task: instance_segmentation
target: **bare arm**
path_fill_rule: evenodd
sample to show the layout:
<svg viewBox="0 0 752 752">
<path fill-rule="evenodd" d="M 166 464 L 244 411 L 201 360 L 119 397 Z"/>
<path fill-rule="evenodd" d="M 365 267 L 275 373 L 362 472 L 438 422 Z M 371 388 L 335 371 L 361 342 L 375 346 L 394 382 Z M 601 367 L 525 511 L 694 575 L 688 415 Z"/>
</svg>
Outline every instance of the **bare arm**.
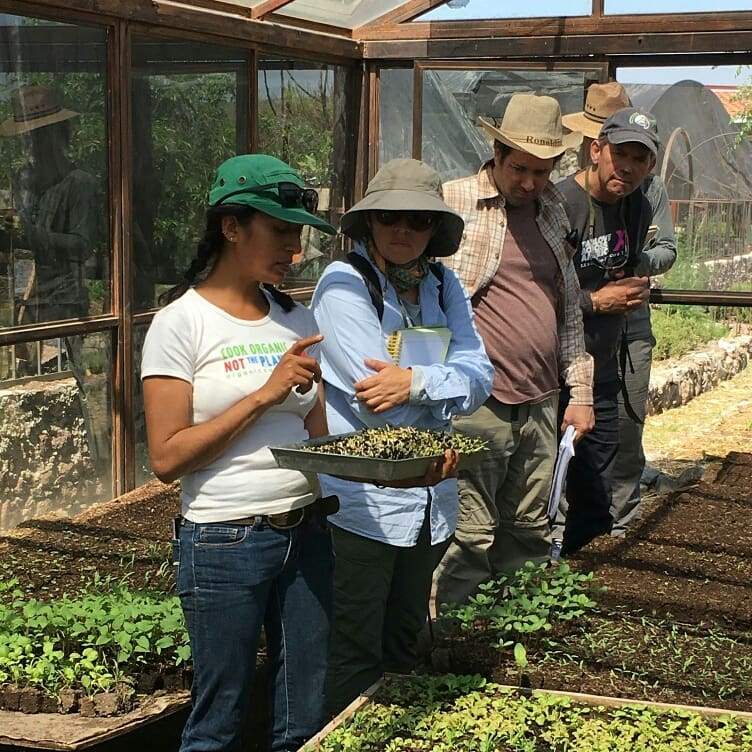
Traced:
<svg viewBox="0 0 752 752">
<path fill-rule="evenodd" d="M 305 349 L 323 339 L 319 336 L 297 341 L 287 352 L 263 387 L 243 398 L 216 417 L 197 425 L 192 424 L 192 384 L 174 377 L 152 376 L 144 379 L 144 400 L 150 461 L 156 476 L 164 482 L 169 482 L 209 464 L 229 446 L 241 432 L 254 423 L 271 406 L 283 402 L 292 389 L 298 387 L 303 393 L 311 388 L 314 381 L 320 381 L 320 370 L 316 361 L 305 354 Z"/>
<path fill-rule="evenodd" d="M 325 391 L 324 382 L 318 384 L 317 395 L 317 400 L 314 406 L 304 420 L 304 425 L 308 433 L 310 438 L 318 438 L 329 435 L 325 405 Z"/>
</svg>

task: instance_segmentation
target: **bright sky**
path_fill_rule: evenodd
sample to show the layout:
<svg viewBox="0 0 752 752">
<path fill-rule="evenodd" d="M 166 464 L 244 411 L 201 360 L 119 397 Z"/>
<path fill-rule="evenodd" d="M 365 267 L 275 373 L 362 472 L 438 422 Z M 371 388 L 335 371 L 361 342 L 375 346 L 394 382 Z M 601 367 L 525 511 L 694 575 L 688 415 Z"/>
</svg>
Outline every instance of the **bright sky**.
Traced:
<svg viewBox="0 0 752 752">
<path fill-rule="evenodd" d="M 423 20 L 446 20 L 504 18 L 525 17 L 590 14 L 591 4 L 588 0 L 528 0 L 524 3 L 519 3 L 514 0 L 469 0 L 463 8 L 451 8 L 445 5 L 431 11 L 423 16 Z M 752 10 L 752 0 L 605 0 L 605 9 L 607 13 L 683 13 L 697 11 L 713 11 Z"/>
<path fill-rule="evenodd" d="M 438 7 L 416 20 L 452 20 L 502 18 L 543 17 L 562 15 L 589 15 L 592 7 L 591 0 L 525 0 L 524 4 L 511 0 L 469 0 L 463 8 Z M 617 70 L 617 80 L 626 83 L 642 83 L 671 84 L 690 77 L 705 84 L 736 85 L 749 82 L 752 75 L 749 69 L 738 74 L 737 66 L 694 67 L 631 68 Z M 605 0 L 606 13 L 683 13 L 695 11 L 752 10 L 752 0 Z"/>
</svg>

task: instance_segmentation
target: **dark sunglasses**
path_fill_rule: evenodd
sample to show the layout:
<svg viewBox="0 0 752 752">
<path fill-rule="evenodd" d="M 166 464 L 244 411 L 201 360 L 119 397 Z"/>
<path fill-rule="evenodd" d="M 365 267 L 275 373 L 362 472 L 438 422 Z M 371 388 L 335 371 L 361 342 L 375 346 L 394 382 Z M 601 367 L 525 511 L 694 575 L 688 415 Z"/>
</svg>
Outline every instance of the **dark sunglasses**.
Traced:
<svg viewBox="0 0 752 752">
<path fill-rule="evenodd" d="M 291 182 L 278 182 L 234 191 L 226 196 L 221 203 L 225 203 L 232 196 L 244 193 L 254 193 L 266 195 L 284 208 L 302 208 L 311 214 L 317 210 L 319 198 L 316 190 L 309 188 L 302 188 Z M 276 188 L 276 193 L 272 190 Z"/>
<path fill-rule="evenodd" d="M 376 221 L 385 226 L 392 226 L 404 219 L 411 230 L 418 232 L 423 232 L 435 226 L 438 217 L 434 213 L 417 211 L 395 211 L 381 210 L 374 212 Z"/>
</svg>

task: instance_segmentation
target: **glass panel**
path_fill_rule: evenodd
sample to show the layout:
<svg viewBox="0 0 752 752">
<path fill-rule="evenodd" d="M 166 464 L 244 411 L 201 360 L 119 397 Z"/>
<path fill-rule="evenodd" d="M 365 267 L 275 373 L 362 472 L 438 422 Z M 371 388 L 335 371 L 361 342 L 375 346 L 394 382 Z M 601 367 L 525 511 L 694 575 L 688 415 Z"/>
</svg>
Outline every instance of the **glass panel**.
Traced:
<svg viewBox="0 0 752 752">
<path fill-rule="evenodd" d="M 352 129 L 348 127 L 347 90 L 349 78 L 347 68 L 333 65 L 266 58 L 259 60 L 258 83 L 259 111 L 258 133 L 259 151 L 276 156 L 298 169 L 306 181 L 319 192 L 319 212 L 324 214 L 336 227 L 343 212 L 348 191 L 348 167 L 352 162 Z M 324 234 L 306 227 L 303 232 L 303 251 L 297 259 L 284 286 L 289 288 L 308 287 L 314 284 L 327 264 L 342 253 L 342 239 Z"/>
<path fill-rule="evenodd" d="M 278 14 L 345 28 L 354 28 L 370 22 L 404 4 L 407 0 L 295 0 L 290 4 L 277 11 Z"/>
<path fill-rule="evenodd" d="M 683 0 L 679 3 L 674 0 L 658 0 L 658 4 L 653 0 L 605 0 L 604 10 L 606 14 L 639 14 L 678 13 L 733 11 L 743 11 L 752 9 L 752 0 Z"/>
<path fill-rule="evenodd" d="M 7 529 L 26 519 L 49 513 L 75 514 L 94 502 L 111 498 L 111 333 L 105 332 L 86 335 L 0 347 L 0 468 L 0 529 Z"/>
<path fill-rule="evenodd" d="M 408 157 L 412 157 L 413 119 L 413 69 L 394 69 L 384 68 L 379 71 L 380 83 L 379 93 L 380 105 L 379 146 L 379 160 L 382 165 L 392 159 Z"/>
<path fill-rule="evenodd" d="M 97 314 L 110 311 L 110 257 L 107 203 L 107 145 L 105 103 L 106 73 L 106 40 L 104 30 L 0 14 L 0 238 L 0 328 Z"/>
<path fill-rule="evenodd" d="M 705 71 L 699 67 L 683 69 L 684 79 L 672 84 L 663 82 L 672 74 L 661 69 L 644 69 L 633 76 L 639 80 L 649 80 L 651 70 L 655 83 L 630 84 L 632 70 L 620 68 L 618 75 L 634 104 L 651 112 L 657 119 L 661 144 L 655 172 L 664 178 L 670 200 L 678 247 L 678 262 L 657 284 L 670 288 L 750 291 L 752 287 L 752 142 L 739 138 L 740 126 L 734 122 L 735 102 L 727 87 L 706 86 L 702 80 L 716 80 L 717 71 Z"/>
<path fill-rule="evenodd" d="M 437 7 L 413 20 L 420 22 L 435 21 L 472 20 L 572 16 L 587 16 L 592 13 L 592 0 L 559 0 L 553 4 L 547 0 L 529 0 L 523 4 L 507 1 L 491 0 L 450 0 L 447 4 Z"/>
<path fill-rule="evenodd" d="M 745 89 L 737 87 L 746 81 L 748 75 L 733 68 L 693 66 L 680 69 L 664 68 L 619 68 L 616 78 L 623 83 L 633 103 L 651 112 L 657 120 L 661 146 L 655 172 L 663 177 L 668 192 L 677 241 L 678 260 L 668 273 L 656 279 L 656 284 L 674 289 L 752 291 L 752 142 L 740 137 L 739 108 L 743 103 Z"/>
<path fill-rule="evenodd" d="M 143 390 L 140 376 L 143 345 L 149 326 L 136 326 L 133 333 L 134 351 L 133 365 L 134 369 L 133 396 L 135 451 L 135 479 L 136 487 L 154 478 L 151 470 L 148 455 L 145 416 L 143 406 Z"/>
<path fill-rule="evenodd" d="M 580 111 L 583 105 L 585 81 L 588 74 L 584 71 L 555 72 L 540 70 L 425 70 L 423 86 L 422 152 L 423 159 L 439 171 L 445 181 L 477 172 L 481 164 L 492 157 L 492 141 L 479 124 L 479 117 L 502 117 L 509 99 L 514 93 L 523 92 L 545 94 L 555 97 L 560 103 L 563 114 Z M 557 179 L 576 170 L 577 156 L 573 151 L 561 161 L 552 179 Z"/>
<path fill-rule="evenodd" d="M 167 40 L 138 36 L 134 39 L 132 88 L 133 106 L 133 199 L 134 221 L 133 234 L 135 310 L 141 311 L 156 307 L 161 292 L 176 283 L 195 255 L 197 240 L 203 231 L 206 196 L 214 170 L 225 158 L 248 151 L 248 56 L 243 50 L 176 40 Z"/>
</svg>

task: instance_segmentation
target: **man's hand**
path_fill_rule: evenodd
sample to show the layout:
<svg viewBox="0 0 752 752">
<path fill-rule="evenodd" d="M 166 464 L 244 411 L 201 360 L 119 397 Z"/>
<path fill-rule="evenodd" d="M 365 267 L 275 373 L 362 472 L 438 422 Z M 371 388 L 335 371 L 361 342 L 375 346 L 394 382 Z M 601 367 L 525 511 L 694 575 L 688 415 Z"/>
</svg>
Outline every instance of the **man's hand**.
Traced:
<svg viewBox="0 0 752 752">
<path fill-rule="evenodd" d="M 601 314 L 620 314 L 634 310 L 644 304 L 649 298 L 649 277 L 627 277 L 607 284 L 598 290 L 591 293 L 591 299 L 594 313 Z"/>
<path fill-rule="evenodd" d="M 356 398 L 365 404 L 375 414 L 379 414 L 409 401 L 412 378 L 411 370 L 398 367 L 394 364 L 372 359 L 365 359 L 365 365 L 377 373 L 354 384 Z"/>
<path fill-rule="evenodd" d="M 573 425 L 576 431 L 574 441 L 576 443 L 587 433 L 593 430 L 595 423 L 595 418 L 593 406 L 588 405 L 574 405 L 570 404 L 566 409 L 563 418 L 562 424 L 560 430 L 563 435 L 568 426 Z"/>
</svg>

